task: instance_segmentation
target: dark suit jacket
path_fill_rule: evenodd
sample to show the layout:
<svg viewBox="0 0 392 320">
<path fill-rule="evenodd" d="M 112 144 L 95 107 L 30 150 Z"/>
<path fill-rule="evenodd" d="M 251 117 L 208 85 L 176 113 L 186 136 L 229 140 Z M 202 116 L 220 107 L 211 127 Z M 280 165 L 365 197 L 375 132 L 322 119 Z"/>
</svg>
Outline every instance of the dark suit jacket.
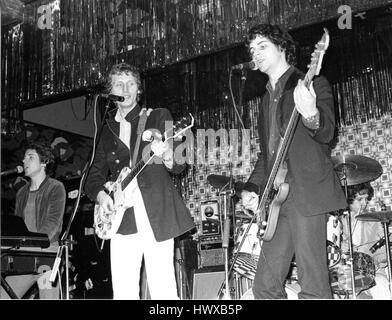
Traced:
<svg viewBox="0 0 392 320">
<path fill-rule="evenodd" d="M 58 241 L 62 230 L 64 213 L 66 202 L 66 191 L 63 183 L 51 177 L 47 176 L 38 188 L 35 202 L 36 222 L 37 232 L 47 234 L 50 242 L 53 243 Z M 28 182 L 18 190 L 16 195 L 15 210 L 15 215 L 25 218 L 24 210 L 27 204 L 31 182 Z"/>
<path fill-rule="evenodd" d="M 338 178 L 334 171 L 330 155 L 331 151 L 329 144 L 333 138 L 335 126 L 334 103 L 330 85 L 324 77 L 316 77 L 313 84 L 317 97 L 317 107 L 320 113 L 320 128 L 315 131 L 304 126 L 301 116 L 286 157 L 288 169 L 286 180 L 290 189 L 287 201 L 294 204 L 305 216 L 309 216 L 329 212 L 347 207 L 347 203 Z M 258 121 L 258 131 L 260 139 L 260 147 L 261 151 L 253 171 L 245 187 L 246 190 L 258 192 L 263 190 L 269 176 L 273 161 L 268 161 L 268 141 L 269 135 L 268 108 L 269 94 L 267 90 L 263 99 Z M 298 80 L 305 76 L 296 68 L 287 81 L 277 108 L 276 116 L 281 125 L 281 137 L 283 135 L 294 107 L 293 91 L 297 84 Z"/>
<path fill-rule="evenodd" d="M 151 226 L 157 241 L 163 241 L 180 235 L 193 228 L 194 224 L 189 212 L 179 193 L 174 185 L 167 169 L 163 163 L 153 163 L 147 165 L 137 177 L 138 185 L 140 189 Z M 89 197 L 95 201 L 99 191 L 104 189 L 103 185 L 107 181 L 115 181 L 123 167 L 129 166 L 130 152 L 126 145 L 119 139 L 119 123 L 115 121 L 112 114 L 103 129 L 101 140 L 97 147 L 96 154 L 86 184 L 85 190 Z M 153 110 L 147 119 L 145 129 L 156 129 L 162 134 L 165 130 L 165 121 L 173 121 L 169 110 L 161 108 Z M 131 234 L 137 231 L 133 208 L 129 208 L 125 213 L 118 231 L 121 234 Z M 136 132 L 141 108 L 137 105 L 125 118 L 131 122 L 131 144 L 132 153 L 136 140 Z M 141 160 L 142 154 L 149 142 L 141 140 L 137 161 Z M 185 167 L 174 164 L 172 171 L 179 174 Z"/>
</svg>

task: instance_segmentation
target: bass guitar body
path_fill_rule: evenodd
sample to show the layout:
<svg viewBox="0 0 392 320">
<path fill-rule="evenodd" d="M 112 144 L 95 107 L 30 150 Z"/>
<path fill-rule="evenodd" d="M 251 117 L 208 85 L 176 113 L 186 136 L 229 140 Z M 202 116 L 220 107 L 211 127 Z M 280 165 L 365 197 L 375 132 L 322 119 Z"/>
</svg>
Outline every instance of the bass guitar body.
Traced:
<svg viewBox="0 0 392 320">
<path fill-rule="evenodd" d="M 259 227 L 259 238 L 263 238 L 264 241 L 270 241 L 272 238 L 275 232 L 281 206 L 285 201 L 289 193 L 289 184 L 284 182 L 287 174 L 287 168 L 280 168 L 276 176 L 274 187 L 271 191 L 269 197 L 268 205 L 266 207 L 265 212 L 260 213 L 260 217 L 262 217 L 262 221 L 258 223 Z"/>
</svg>

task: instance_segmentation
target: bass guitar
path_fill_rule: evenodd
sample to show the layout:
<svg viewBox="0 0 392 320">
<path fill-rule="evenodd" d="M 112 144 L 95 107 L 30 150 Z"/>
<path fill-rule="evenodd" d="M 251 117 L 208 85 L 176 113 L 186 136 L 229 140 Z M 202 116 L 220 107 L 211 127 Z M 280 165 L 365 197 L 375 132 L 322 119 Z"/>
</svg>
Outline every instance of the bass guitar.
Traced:
<svg viewBox="0 0 392 320">
<path fill-rule="evenodd" d="M 108 212 L 98 204 L 95 205 L 94 212 L 94 230 L 98 237 L 104 240 L 107 240 L 113 237 L 117 232 L 122 220 L 125 210 L 133 206 L 132 201 L 132 194 L 137 185 L 136 178 L 154 157 L 154 153 L 151 151 L 147 160 L 141 159 L 134 165 L 132 169 L 124 166 L 115 182 L 109 181 L 104 184 L 106 191 L 113 200 L 114 210 L 110 212 Z M 184 132 L 194 126 L 194 119 L 190 113 L 190 118 L 185 117 L 175 123 L 173 127 L 165 131 L 163 135 L 166 141 L 172 139 L 182 136 Z M 152 131 L 146 130 L 143 134 L 143 140 L 152 141 L 152 139 L 159 139 L 158 135 L 152 138 Z M 169 137 L 166 137 L 167 133 L 173 130 L 173 136 Z"/>
<path fill-rule="evenodd" d="M 289 191 L 289 185 L 285 181 L 287 170 L 286 162 L 284 160 L 286 156 L 300 116 L 299 112 L 294 107 L 284 135 L 279 144 L 275 160 L 265 187 L 257 208 L 255 214 L 258 226 L 258 238 L 265 241 L 271 240 L 275 232 L 281 206 L 287 198 Z M 324 27 L 324 33 L 320 41 L 316 44 L 316 48 L 312 54 L 311 62 L 303 82 L 308 89 L 314 76 L 319 74 L 321 67 L 323 57 L 329 45 L 329 35 L 328 30 Z"/>
</svg>

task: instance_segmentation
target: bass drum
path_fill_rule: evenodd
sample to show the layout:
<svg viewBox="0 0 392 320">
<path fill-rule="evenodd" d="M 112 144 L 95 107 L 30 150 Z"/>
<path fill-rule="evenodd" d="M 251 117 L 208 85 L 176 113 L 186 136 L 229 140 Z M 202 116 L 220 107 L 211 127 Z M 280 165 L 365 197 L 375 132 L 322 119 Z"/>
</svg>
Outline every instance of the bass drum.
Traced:
<svg viewBox="0 0 392 320">
<path fill-rule="evenodd" d="M 286 283 L 285 286 L 285 291 L 287 295 L 287 299 L 290 300 L 298 300 L 298 293 L 300 292 L 300 288 L 299 284 L 295 283 Z M 252 288 L 250 288 L 244 293 L 240 300 L 254 300 L 253 291 L 252 293 Z"/>
</svg>

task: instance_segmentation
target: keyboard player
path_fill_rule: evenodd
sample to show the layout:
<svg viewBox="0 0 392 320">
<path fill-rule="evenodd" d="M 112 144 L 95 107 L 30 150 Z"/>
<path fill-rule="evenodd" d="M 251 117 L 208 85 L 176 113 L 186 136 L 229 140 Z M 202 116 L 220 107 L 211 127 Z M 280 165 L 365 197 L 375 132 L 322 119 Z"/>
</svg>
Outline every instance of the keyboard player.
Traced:
<svg viewBox="0 0 392 320">
<path fill-rule="evenodd" d="M 28 181 L 25 185 L 20 188 L 16 194 L 15 215 L 22 218 L 30 232 L 38 233 L 47 235 L 50 243 L 49 251 L 56 251 L 58 246 L 58 241 L 62 230 L 64 213 L 66 201 L 66 192 L 63 183 L 55 179 L 50 177 L 54 164 L 54 156 L 50 146 L 44 142 L 33 142 L 29 143 L 25 149 L 23 164 L 24 173 Z M 45 281 L 45 286 L 40 288 L 40 298 L 49 298 L 54 299 L 58 298 L 58 289 L 49 287 L 48 281 Z M 42 285 L 42 280 L 37 283 Z"/>
</svg>

